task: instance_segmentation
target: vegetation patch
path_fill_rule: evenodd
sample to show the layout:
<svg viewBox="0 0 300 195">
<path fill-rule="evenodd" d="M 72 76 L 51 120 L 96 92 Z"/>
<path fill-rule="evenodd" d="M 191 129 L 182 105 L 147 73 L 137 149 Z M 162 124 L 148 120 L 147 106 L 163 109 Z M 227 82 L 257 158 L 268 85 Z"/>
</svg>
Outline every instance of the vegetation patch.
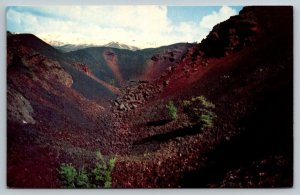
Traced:
<svg viewBox="0 0 300 195">
<path fill-rule="evenodd" d="M 195 125 L 200 124 L 202 125 L 202 128 L 212 128 L 213 126 L 213 120 L 217 117 L 213 110 L 215 106 L 212 102 L 208 101 L 204 96 L 197 96 L 199 97 L 194 97 L 189 100 L 184 100 L 183 103 L 184 110 L 187 114 L 189 118 L 191 125 Z"/>
<path fill-rule="evenodd" d="M 112 185 L 112 179 L 111 174 L 114 168 L 116 162 L 116 158 L 114 157 L 111 158 L 106 160 L 103 155 L 99 152 L 97 152 L 96 155 L 96 160 L 94 166 L 89 169 L 85 169 L 84 167 L 78 170 L 71 164 L 63 164 L 60 166 L 59 173 L 60 179 L 63 183 L 65 187 L 70 188 L 110 188 Z"/>
<path fill-rule="evenodd" d="M 173 101 L 169 101 L 166 106 L 167 110 L 169 115 L 173 120 L 177 118 L 177 109 L 174 104 Z"/>
</svg>

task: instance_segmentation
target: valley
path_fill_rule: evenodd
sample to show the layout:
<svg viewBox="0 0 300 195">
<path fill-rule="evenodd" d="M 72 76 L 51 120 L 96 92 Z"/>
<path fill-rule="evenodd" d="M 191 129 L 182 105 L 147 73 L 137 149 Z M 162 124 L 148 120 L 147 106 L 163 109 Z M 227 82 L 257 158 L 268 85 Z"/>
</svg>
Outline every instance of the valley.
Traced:
<svg viewBox="0 0 300 195">
<path fill-rule="evenodd" d="M 59 177 L 58 168 L 64 163 L 70 163 L 78 168 L 89 168 L 95 158 L 96 151 L 100 151 L 106 159 L 116 156 L 116 163 L 112 173 L 112 188 L 214 188 L 293 187 L 293 7 L 261 7 L 249 6 L 242 9 L 239 14 L 221 23 L 217 24 L 201 43 L 179 43 L 156 48 L 130 50 L 111 47 L 89 47 L 67 52 L 63 52 L 51 46 L 32 34 L 7 34 L 7 186 L 14 188 L 62 188 L 63 184 Z"/>
</svg>

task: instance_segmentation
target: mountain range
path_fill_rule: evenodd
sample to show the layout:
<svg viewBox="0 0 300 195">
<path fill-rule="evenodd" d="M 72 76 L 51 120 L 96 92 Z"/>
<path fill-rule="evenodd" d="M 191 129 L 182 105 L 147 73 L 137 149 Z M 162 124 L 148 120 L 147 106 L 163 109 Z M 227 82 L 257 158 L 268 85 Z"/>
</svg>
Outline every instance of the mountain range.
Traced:
<svg viewBox="0 0 300 195">
<path fill-rule="evenodd" d="M 117 42 L 112 41 L 106 44 L 101 45 L 95 44 L 79 44 L 65 43 L 61 41 L 59 41 L 53 40 L 53 37 L 43 37 L 41 39 L 53 47 L 63 52 L 67 52 L 74 51 L 91 47 L 105 47 L 121 49 L 125 49 L 134 51 L 139 50 L 139 48 L 134 46 L 124 44 Z"/>
<path fill-rule="evenodd" d="M 103 47 L 107 48 L 107 47 L 111 48 L 124 49 L 135 51 L 140 49 L 139 48 L 134 46 L 130 46 L 125 44 L 123 44 L 116 42 L 110 42 L 106 44 L 102 45 L 84 44 L 66 44 L 62 43 L 56 44 L 51 41 L 50 42 L 49 44 L 55 48 L 63 52 L 67 52 L 74 51 L 81 49 L 83 49 L 93 47 Z"/>
</svg>

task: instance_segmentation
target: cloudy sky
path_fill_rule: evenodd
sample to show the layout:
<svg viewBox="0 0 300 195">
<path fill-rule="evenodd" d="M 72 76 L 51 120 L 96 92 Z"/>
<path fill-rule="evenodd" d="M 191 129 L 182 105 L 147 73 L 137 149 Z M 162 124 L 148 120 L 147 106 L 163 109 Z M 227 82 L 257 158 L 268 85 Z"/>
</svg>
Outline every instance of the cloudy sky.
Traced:
<svg viewBox="0 0 300 195">
<path fill-rule="evenodd" d="M 210 7 L 196 6 L 139 6 L 50 6 L 42 7 L 20 6 L 7 7 L 7 30 L 18 33 L 32 33 L 47 41 L 59 41 L 64 43 L 79 44 L 90 44 L 101 45 L 113 41 L 136 46 L 141 48 L 154 47 L 180 42 L 199 42 L 204 38 L 214 25 L 229 18 L 230 16 L 238 14 L 242 7 L 217 6 Z"/>
</svg>

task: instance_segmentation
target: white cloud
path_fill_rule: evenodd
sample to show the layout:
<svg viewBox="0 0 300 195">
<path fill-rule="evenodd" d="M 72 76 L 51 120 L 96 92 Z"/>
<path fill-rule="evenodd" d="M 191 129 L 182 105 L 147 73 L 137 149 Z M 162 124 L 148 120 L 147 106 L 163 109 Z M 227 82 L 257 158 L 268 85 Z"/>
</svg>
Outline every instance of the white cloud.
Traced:
<svg viewBox="0 0 300 195">
<path fill-rule="evenodd" d="M 116 41 L 130 45 L 134 45 L 141 48 L 154 47 L 180 42 L 192 42 L 199 41 L 206 36 L 212 26 L 217 23 L 226 19 L 230 16 L 237 13 L 232 8 L 223 6 L 218 13 L 214 12 L 210 15 L 203 17 L 200 23 L 199 29 L 199 23 L 188 21 L 177 24 L 172 24 L 170 20 L 167 16 L 167 6 L 148 6 L 64 6 L 30 7 L 30 10 L 9 9 L 7 13 L 8 23 L 12 22 L 23 27 L 24 31 L 35 34 L 43 39 L 52 39 L 66 43 L 105 44 L 111 41 Z M 36 14 L 37 10 L 40 14 Z"/>
<path fill-rule="evenodd" d="M 200 27 L 205 29 L 212 29 L 212 27 L 218 23 L 219 23 L 228 19 L 229 17 L 237 14 L 236 10 L 227 6 L 222 6 L 219 12 L 214 12 L 211 14 L 203 17 L 201 21 L 200 22 Z"/>
</svg>

